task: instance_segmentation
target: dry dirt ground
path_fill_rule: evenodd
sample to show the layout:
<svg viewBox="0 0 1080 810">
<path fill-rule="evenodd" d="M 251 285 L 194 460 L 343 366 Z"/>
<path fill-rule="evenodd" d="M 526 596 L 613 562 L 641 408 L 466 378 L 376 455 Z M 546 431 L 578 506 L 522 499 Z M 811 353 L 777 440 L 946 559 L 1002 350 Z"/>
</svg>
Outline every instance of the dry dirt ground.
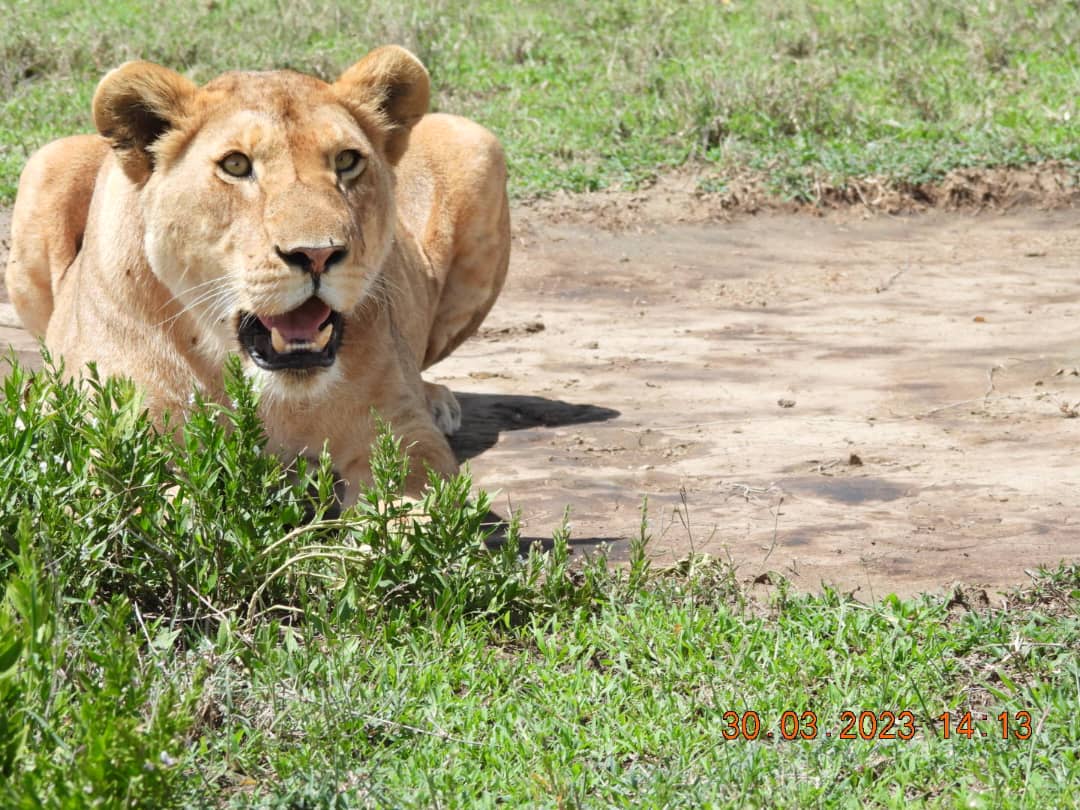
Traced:
<svg viewBox="0 0 1080 810">
<path fill-rule="evenodd" d="M 773 213 L 729 219 L 723 212 L 662 191 L 556 200 L 515 211 L 514 255 L 506 290 L 481 331 L 430 376 L 457 391 L 466 415 L 455 446 L 480 487 L 495 492 L 498 512 L 520 511 L 526 537 L 548 538 L 568 509 L 572 541 L 581 554 L 609 542 L 614 560 L 626 555 L 628 539 L 639 533 L 645 497 L 652 554 L 663 564 L 697 551 L 730 560 L 742 580 L 764 582 L 776 571 L 804 591 L 829 583 L 865 599 L 943 589 L 955 581 L 992 588 L 1026 582 L 1026 569 L 1080 558 L 1080 419 L 1080 211 L 1026 208 L 1004 213 L 926 213 L 896 217 L 848 209 L 823 215 Z M 6 311 L 0 339 L 32 358 L 33 347 Z M 7 238 L 7 214 L 0 217 L 0 238 Z"/>
</svg>

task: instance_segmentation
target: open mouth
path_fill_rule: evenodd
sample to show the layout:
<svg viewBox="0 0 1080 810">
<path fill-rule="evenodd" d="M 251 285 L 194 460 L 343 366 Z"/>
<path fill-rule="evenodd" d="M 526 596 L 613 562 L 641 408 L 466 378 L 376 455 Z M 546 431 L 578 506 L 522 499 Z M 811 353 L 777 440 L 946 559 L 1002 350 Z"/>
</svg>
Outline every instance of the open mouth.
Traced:
<svg viewBox="0 0 1080 810">
<path fill-rule="evenodd" d="M 239 320 L 238 337 L 241 344 L 256 365 L 266 370 L 305 369 L 331 366 L 335 361 L 343 330 L 343 317 L 318 298 L 312 297 L 295 309 L 279 315 L 261 316 L 251 313 L 243 313 Z"/>
</svg>

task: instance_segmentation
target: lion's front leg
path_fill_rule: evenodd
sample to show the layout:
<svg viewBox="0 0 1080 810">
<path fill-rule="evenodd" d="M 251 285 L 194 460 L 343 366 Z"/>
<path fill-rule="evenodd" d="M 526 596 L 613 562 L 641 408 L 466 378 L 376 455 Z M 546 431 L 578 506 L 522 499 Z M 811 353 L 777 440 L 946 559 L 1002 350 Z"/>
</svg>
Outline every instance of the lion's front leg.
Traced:
<svg viewBox="0 0 1080 810">
<path fill-rule="evenodd" d="M 398 430 L 396 426 L 391 425 L 392 433 L 401 440 L 401 444 L 408 457 L 409 468 L 405 483 L 405 496 L 421 497 L 428 482 L 430 470 L 445 478 L 455 475 L 458 471 L 458 464 L 444 436 L 434 430 L 419 436 L 413 433 Z M 373 482 L 369 454 L 365 453 L 351 458 L 339 471 L 347 488 L 342 503 L 346 507 L 355 503 L 363 486 L 368 486 Z"/>
<path fill-rule="evenodd" d="M 36 337 L 45 337 L 54 307 L 54 295 L 62 278 L 80 251 L 97 174 L 109 150 L 108 141 L 97 136 L 80 135 L 55 141 L 38 150 L 27 163 L 21 175 L 18 193 L 12 214 L 11 247 L 5 278 L 8 295 L 26 329 Z"/>
<path fill-rule="evenodd" d="M 433 296 L 428 307 L 427 331 L 422 341 L 413 344 L 419 367 L 424 370 L 445 357 L 478 329 L 502 288 L 508 268 L 511 243 L 506 160 L 501 146 L 493 134 L 479 124 L 457 116 L 442 114 L 426 114 L 411 131 L 408 149 L 396 168 L 398 209 L 403 223 L 421 244 L 423 254 L 430 263 Z"/>
<path fill-rule="evenodd" d="M 405 401 L 375 403 L 374 413 L 361 420 L 347 436 L 341 436 L 343 446 L 331 448 L 331 452 L 340 465 L 339 469 L 348 486 L 348 492 L 344 502 L 346 506 L 355 502 L 361 485 L 371 484 L 371 447 L 378 437 L 378 420 L 388 425 L 392 435 L 400 441 L 401 448 L 408 455 L 409 471 L 406 479 L 405 495 L 420 496 L 426 486 L 430 470 L 443 477 L 450 477 L 458 472 L 457 460 L 444 434 L 442 425 L 437 426 L 426 397 L 420 396 L 408 396 Z M 443 386 L 424 385 L 424 395 L 428 388 L 443 392 L 438 400 L 442 421 L 455 421 L 460 426 L 460 408 L 451 392 Z"/>
</svg>

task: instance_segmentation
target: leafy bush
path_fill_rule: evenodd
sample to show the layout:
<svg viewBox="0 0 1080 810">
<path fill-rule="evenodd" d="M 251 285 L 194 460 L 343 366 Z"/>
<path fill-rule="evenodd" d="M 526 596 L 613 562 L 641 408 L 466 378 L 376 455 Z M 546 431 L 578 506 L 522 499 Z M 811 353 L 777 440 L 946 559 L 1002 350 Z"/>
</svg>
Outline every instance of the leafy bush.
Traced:
<svg viewBox="0 0 1080 810">
<path fill-rule="evenodd" d="M 7 591 L 0 610 L 0 773 L 8 780 L 8 799 L 18 794 L 19 775 L 36 783 L 45 773 L 54 773 L 52 800 L 64 803 L 91 785 L 111 802 L 170 793 L 173 776 L 167 764 L 192 723 L 201 688 L 197 671 L 185 685 L 154 680 L 158 656 L 185 654 L 214 637 L 248 644 L 314 622 L 317 630 L 361 621 L 442 626 L 468 618 L 513 625 L 543 607 L 591 597 L 570 574 L 564 539 L 561 553 L 521 555 L 513 524 L 499 550 L 489 550 L 489 499 L 483 492 L 473 497 L 467 473 L 445 481 L 433 474 L 422 500 L 404 498 L 408 459 L 386 426 L 372 450 L 372 485 L 362 488 L 358 504 L 333 519 L 335 478 L 327 452 L 316 463 L 268 455 L 252 386 L 234 363 L 225 382 L 231 408 L 197 398 L 185 419 L 156 430 L 131 382 L 89 376 L 83 389 L 52 367 L 36 375 L 14 366 L 4 385 L 4 406 L 0 410 L 0 585 Z"/>
</svg>

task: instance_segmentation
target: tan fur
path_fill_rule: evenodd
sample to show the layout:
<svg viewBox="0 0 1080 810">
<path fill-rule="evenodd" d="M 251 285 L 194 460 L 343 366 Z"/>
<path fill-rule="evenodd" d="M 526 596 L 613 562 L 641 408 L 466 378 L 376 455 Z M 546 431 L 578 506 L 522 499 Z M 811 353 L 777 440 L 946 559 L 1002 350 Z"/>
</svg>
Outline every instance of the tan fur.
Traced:
<svg viewBox="0 0 1080 810">
<path fill-rule="evenodd" d="M 145 62 L 128 63 L 104 77 L 95 95 L 92 112 L 101 136 L 78 136 L 51 143 L 32 157 L 23 173 L 13 216 L 12 247 L 5 283 L 22 320 L 74 374 L 93 360 L 103 374 L 130 376 L 144 390 L 153 413 L 184 412 L 194 388 L 220 398 L 223 362 L 237 352 L 262 390 L 260 410 L 274 450 L 317 454 L 327 442 L 337 468 L 351 485 L 367 479 L 374 408 L 408 444 L 413 462 L 409 491 L 421 489 L 428 466 L 444 476 L 458 467 L 444 435 L 460 424 L 460 409 L 448 389 L 422 381 L 420 371 L 441 359 L 477 329 L 502 287 L 509 259 L 509 226 L 505 162 L 499 143 L 485 128 L 459 117 L 426 113 L 428 75 L 414 55 L 393 46 L 377 49 L 331 84 L 288 71 L 225 74 L 201 88 L 165 68 Z M 240 311 L 276 316 L 300 306 L 317 288 L 320 299 L 346 316 L 342 344 L 333 367 L 299 371 L 267 371 L 254 365 L 236 339 Z M 277 253 L 332 244 L 347 246 L 347 256 L 319 277 L 320 286 Z M 366 156 L 363 171 L 349 180 L 335 174 L 333 157 L 348 148 Z M 231 151 L 251 156 L 255 172 L 248 178 L 231 177 L 220 166 Z"/>
</svg>

